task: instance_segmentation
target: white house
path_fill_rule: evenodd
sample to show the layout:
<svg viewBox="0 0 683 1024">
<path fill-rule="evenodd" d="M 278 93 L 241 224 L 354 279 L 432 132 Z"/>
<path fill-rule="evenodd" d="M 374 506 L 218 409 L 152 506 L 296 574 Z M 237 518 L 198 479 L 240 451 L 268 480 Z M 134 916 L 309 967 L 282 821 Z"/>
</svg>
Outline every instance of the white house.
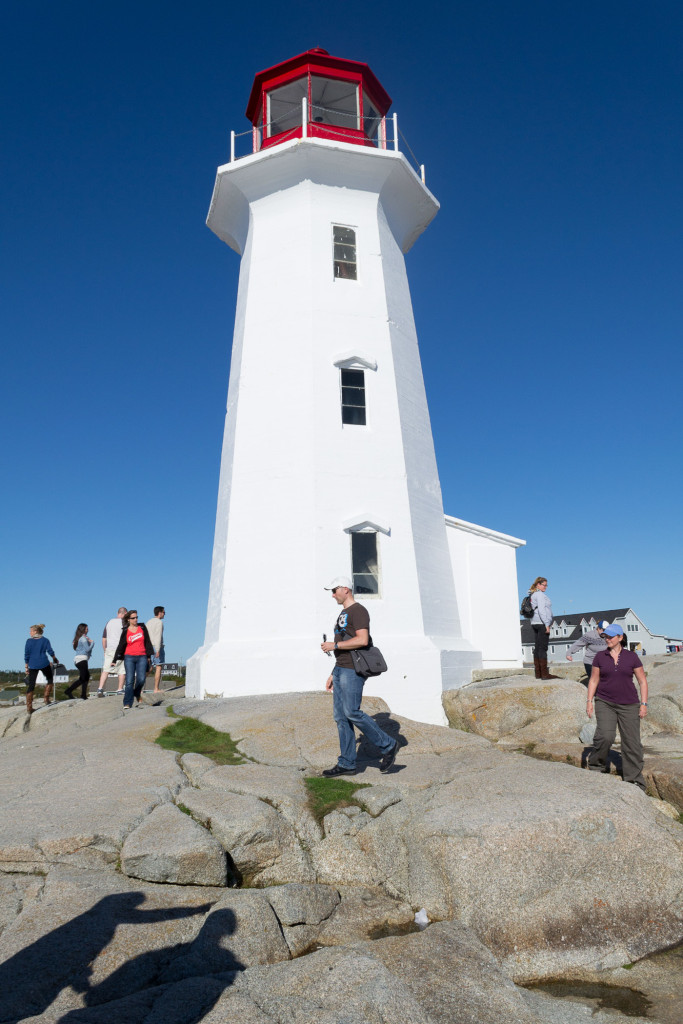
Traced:
<svg viewBox="0 0 683 1024">
<path fill-rule="evenodd" d="M 554 662 L 564 662 L 570 646 L 585 633 L 596 627 L 598 621 L 604 620 L 620 625 L 624 630 L 625 642 L 630 649 L 643 655 L 663 654 L 683 649 L 683 640 L 660 634 L 653 634 L 631 608 L 623 608 L 572 614 L 562 614 L 555 617 L 551 629 L 548 653 L 548 660 Z M 533 662 L 534 633 L 529 620 L 521 620 L 521 627 L 523 658 L 525 662 Z M 574 656 L 576 660 L 582 660 L 582 651 Z"/>
<path fill-rule="evenodd" d="M 399 150 L 396 123 L 385 116 L 392 101 L 367 65 L 314 49 L 257 74 L 246 113 L 253 125 L 253 154 L 219 167 L 207 223 L 241 258 L 205 642 L 187 664 L 187 691 L 190 696 L 233 695 L 319 689 L 330 669 L 319 648 L 323 633 L 331 634 L 337 608 L 323 586 L 338 574 L 353 576 L 355 594 L 370 610 L 372 636 L 385 654 L 390 671 L 366 684 L 366 692 L 384 696 L 394 711 L 421 721 L 442 722 L 441 690 L 464 685 L 483 664 L 520 665 L 514 549 L 524 542 L 444 515 L 404 256 L 435 216 L 440 205 Z M 482 570 L 489 577 L 485 594 L 479 581 Z"/>
</svg>

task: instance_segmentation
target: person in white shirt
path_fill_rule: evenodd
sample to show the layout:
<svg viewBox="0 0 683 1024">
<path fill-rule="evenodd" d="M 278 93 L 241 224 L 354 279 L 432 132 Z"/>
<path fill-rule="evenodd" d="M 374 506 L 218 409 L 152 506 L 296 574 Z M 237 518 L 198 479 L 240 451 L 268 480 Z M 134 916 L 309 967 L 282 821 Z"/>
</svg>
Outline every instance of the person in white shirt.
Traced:
<svg viewBox="0 0 683 1024">
<path fill-rule="evenodd" d="M 103 667 L 97 693 L 97 697 L 104 697 L 104 688 L 108 674 L 111 668 L 122 630 L 122 619 L 127 613 L 127 609 L 122 606 L 118 610 L 116 617 L 109 620 L 104 628 L 102 636 L 102 644 L 104 655 Z M 118 695 L 124 694 L 125 668 L 122 660 L 117 667 L 118 679 Z"/>
<path fill-rule="evenodd" d="M 146 626 L 148 632 L 154 649 L 154 656 L 151 660 L 155 670 L 154 685 L 154 692 L 157 693 L 161 691 L 160 684 L 161 680 L 162 668 L 165 661 L 165 654 L 163 638 L 163 621 L 165 617 L 165 608 L 157 605 L 154 609 L 154 617 L 147 621 Z"/>
</svg>

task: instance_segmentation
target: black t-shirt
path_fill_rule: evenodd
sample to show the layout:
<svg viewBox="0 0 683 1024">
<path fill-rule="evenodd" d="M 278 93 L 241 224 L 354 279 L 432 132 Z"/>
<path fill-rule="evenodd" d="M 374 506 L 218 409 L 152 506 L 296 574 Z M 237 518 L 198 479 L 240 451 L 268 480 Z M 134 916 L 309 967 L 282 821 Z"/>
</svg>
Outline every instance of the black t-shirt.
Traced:
<svg viewBox="0 0 683 1024">
<path fill-rule="evenodd" d="M 369 629 L 370 620 L 368 610 L 357 602 L 347 608 L 341 610 L 335 625 L 334 638 L 336 642 L 354 637 L 359 629 Z M 354 668 L 350 650 L 338 650 L 334 652 L 336 663 L 339 667 Z"/>
</svg>

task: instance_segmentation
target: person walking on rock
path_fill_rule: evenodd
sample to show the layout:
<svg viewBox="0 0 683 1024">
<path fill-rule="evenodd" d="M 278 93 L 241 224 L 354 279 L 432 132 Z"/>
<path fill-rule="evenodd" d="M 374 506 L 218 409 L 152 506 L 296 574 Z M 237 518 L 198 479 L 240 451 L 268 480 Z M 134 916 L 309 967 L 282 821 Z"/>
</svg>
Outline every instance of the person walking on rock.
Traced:
<svg viewBox="0 0 683 1024">
<path fill-rule="evenodd" d="M 153 655 L 153 648 L 145 623 L 138 625 L 138 615 L 137 610 L 131 610 L 122 621 L 123 628 L 114 658 L 115 663 L 123 659 L 125 670 L 125 689 L 123 701 L 124 710 L 132 709 L 134 696 L 139 706 L 141 702 L 141 694 L 145 684 L 146 673 L 150 666 Z"/>
<path fill-rule="evenodd" d="M 38 674 L 41 670 L 47 680 L 44 695 L 44 703 L 49 706 L 53 685 L 53 671 L 47 655 L 51 657 L 55 666 L 59 664 L 49 639 L 43 636 L 44 624 L 37 624 L 30 627 L 30 636 L 25 643 L 25 666 L 28 679 L 26 699 L 26 707 L 28 716 L 33 713 L 33 697 Z"/>
<path fill-rule="evenodd" d="M 326 690 L 333 693 L 333 712 L 339 735 L 340 755 L 335 766 L 322 772 L 323 776 L 332 777 L 356 774 L 356 746 L 354 726 L 381 752 L 380 771 L 385 774 L 394 764 L 399 744 L 380 728 L 373 719 L 360 709 L 365 679 L 356 673 L 350 651 L 365 648 L 370 645 L 370 620 L 368 610 L 354 600 L 351 579 L 342 576 L 335 579 L 324 589 L 330 591 L 334 599 L 341 608 L 334 629 L 334 641 L 326 641 L 321 644 L 321 650 L 326 653 L 334 652 L 336 665 L 326 682 Z"/>
<path fill-rule="evenodd" d="M 108 674 L 111 668 L 122 631 L 122 621 L 128 610 L 123 606 L 118 609 L 117 616 L 109 620 L 105 625 L 102 636 L 102 644 L 104 655 L 104 660 L 97 693 L 97 697 L 104 697 L 104 688 Z M 125 673 L 125 667 L 121 661 L 118 674 L 118 695 L 122 694 L 124 690 L 123 682 Z"/>
<path fill-rule="evenodd" d="M 545 680 L 559 678 L 548 671 L 548 644 L 553 618 L 551 602 L 546 593 L 548 584 L 547 578 L 537 576 L 529 590 L 529 594 L 534 612 L 531 622 L 535 635 L 534 660 L 535 677 Z"/>
<path fill-rule="evenodd" d="M 164 628 L 165 608 L 157 605 L 154 609 L 154 617 L 147 621 L 146 625 L 154 650 L 154 654 L 152 660 L 152 664 L 155 670 L 154 683 L 154 692 L 159 693 L 161 689 L 160 684 L 162 671 L 162 667 L 165 661 L 165 654 L 163 634 Z"/>
<path fill-rule="evenodd" d="M 72 646 L 75 652 L 74 662 L 79 672 L 79 678 L 66 689 L 65 694 L 68 698 L 73 697 L 73 693 L 77 686 L 81 685 L 81 699 L 85 700 L 88 696 L 88 685 L 90 678 L 89 661 L 94 645 L 88 635 L 88 624 L 80 623 L 76 629 Z"/>
<path fill-rule="evenodd" d="M 608 625 L 601 636 L 606 640 L 607 650 L 596 653 L 588 687 L 586 712 L 589 718 L 595 713 L 597 725 L 592 751 L 588 758 L 588 766 L 591 771 L 609 772 L 608 757 L 618 726 L 621 742 L 623 780 L 636 785 L 645 792 L 646 786 L 642 773 L 643 753 L 640 735 L 640 723 L 647 713 L 648 684 L 642 664 L 637 654 L 623 647 L 624 638 L 622 626 Z M 633 681 L 634 674 L 640 689 L 639 696 Z"/>
<path fill-rule="evenodd" d="M 573 662 L 573 655 L 583 648 L 584 667 L 586 674 L 586 679 L 581 681 L 587 686 L 591 675 L 594 657 L 599 651 L 607 649 L 607 644 L 601 635 L 609 624 L 608 620 L 602 620 L 597 623 L 596 628 L 584 634 L 570 646 L 566 655 L 566 660 Z"/>
</svg>

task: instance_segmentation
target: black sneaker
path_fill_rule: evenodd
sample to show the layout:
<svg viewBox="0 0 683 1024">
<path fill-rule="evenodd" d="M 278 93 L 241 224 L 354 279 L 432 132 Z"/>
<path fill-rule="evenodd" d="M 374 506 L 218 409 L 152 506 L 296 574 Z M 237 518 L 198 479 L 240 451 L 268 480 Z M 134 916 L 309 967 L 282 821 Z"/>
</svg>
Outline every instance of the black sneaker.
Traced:
<svg viewBox="0 0 683 1024">
<path fill-rule="evenodd" d="M 336 777 L 342 775 L 356 775 L 356 768 L 346 768 L 338 764 L 333 767 L 322 771 L 322 776 L 329 777 Z"/>
<path fill-rule="evenodd" d="M 399 749 L 399 743 L 396 741 L 391 751 L 383 756 L 380 761 L 380 773 L 386 773 L 393 766 Z"/>
</svg>

